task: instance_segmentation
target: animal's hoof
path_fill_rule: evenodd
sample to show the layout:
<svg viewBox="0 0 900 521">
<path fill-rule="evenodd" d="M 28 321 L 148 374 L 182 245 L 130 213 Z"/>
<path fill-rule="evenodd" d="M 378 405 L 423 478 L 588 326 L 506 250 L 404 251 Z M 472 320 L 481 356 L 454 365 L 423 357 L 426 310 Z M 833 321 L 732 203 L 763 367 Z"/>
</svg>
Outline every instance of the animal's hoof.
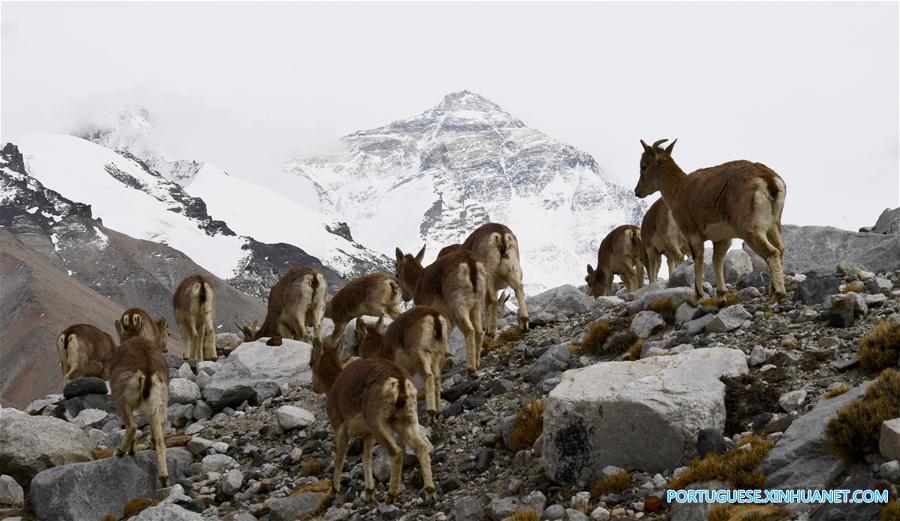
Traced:
<svg viewBox="0 0 900 521">
<path fill-rule="evenodd" d="M 126 454 L 125 453 L 121 448 L 117 448 L 116 450 L 115 448 L 114 455 L 117 457 L 122 457 Z"/>
<path fill-rule="evenodd" d="M 376 500 L 375 491 L 374 487 L 372 488 L 368 488 L 363 491 L 362 497 L 364 501 L 369 502 L 373 502 Z"/>
<path fill-rule="evenodd" d="M 519 318 L 519 326 L 522 331 L 527 331 L 530 329 L 530 325 L 529 318 L 526 316 Z"/>
<path fill-rule="evenodd" d="M 159 476 L 160 486 L 164 488 L 169 486 L 168 485 L 168 476 Z"/>
<path fill-rule="evenodd" d="M 435 488 L 433 487 L 425 487 L 422 491 L 425 500 L 429 502 L 435 502 L 437 498 Z"/>
<path fill-rule="evenodd" d="M 399 498 L 399 494 L 389 493 L 385 496 L 385 503 L 392 504 L 396 502 Z"/>
</svg>

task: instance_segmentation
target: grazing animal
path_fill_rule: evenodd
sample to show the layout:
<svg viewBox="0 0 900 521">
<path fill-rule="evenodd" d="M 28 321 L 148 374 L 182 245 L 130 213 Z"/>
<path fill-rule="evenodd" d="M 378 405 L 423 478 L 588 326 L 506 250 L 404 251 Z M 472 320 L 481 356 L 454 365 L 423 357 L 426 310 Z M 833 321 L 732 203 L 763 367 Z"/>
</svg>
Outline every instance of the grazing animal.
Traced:
<svg viewBox="0 0 900 521">
<path fill-rule="evenodd" d="M 400 287 L 397 280 L 388 274 L 380 272 L 376 272 L 355 279 L 339 290 L 327 304 L 325 310 L 325 316 L 332 319 L 334 327 L 331 337 L 333 341 L 342 336 L 349 321 L 364 315 L 375 316 L 389 315 L 392 319 L 396 319 L 401 313 L 400 306 Z"/>
<path fill-rule="evenodd" d="M 116 345 L 111 335 L 89 324 L 76 324 L 65 329 L 59 336 L 57 340 L 57 349 L 65 384 L 77 378 L 85 376 L 94 376 L 109 380 L 110 363 Z"/>
<path fill-rule="evenodd" d="M 587 284 L 587 292 L 589 296 L 608 296 L 613 294 L 612 285 L 614 275 L 619 275 L 625 284 L 628 291 L 632 292 L 643 285 L 643 259 L 645 255 L 644 249 L 641 239 L 640 229 L 632 225 L 621 225 L 610 231 L 602 241 L 598 250 L 597 271 L 588 263 L 586 280 Z"/>
<path fill-rule="evenodd" d="M 427 306 L 416 306 L 402 314 L 384 330 L 382 318 L 373 326 L 369 326 L 359 317 L 356 323 L 356 339 L 360 349 L 360 354 L 363 358 L 380 357 L 393 361 L 413 375 L 419 374 L 422 378 L 425 386 L 427 411 L 431 421 L 437 416 L 441 391 L 441 370 L 448 351 L 449 321 L 434 308 Z"/>
<path fill-rule="evenodd" d="M 182 332 L 182 337 L 187 345 L 187 359 L 197 362 L 216 359 L 215 306 L 215 297 L 212 285 L 209 280 L 201 275 L 194 275 L 184 279 L 177 288 L 173 296 L 173 303 L 175 319 Z"/>
<path fill-rule="evenodd" d="M 770 267 L 772 296 L 777 299 L 784 295 L 783 258 L 784 248 L 781 236 L 781 219 L 786 193 L 786 186 L 782 178 L 765 165 L 748 161 L 733 161 L 687 174 L 677 165 L 671 154 L 677 139 L 663 149 L 660 145 L 668 140 L 662 139 L 650 146 L 641 141 L 644 150 L 640 162 L 640 178 L 635 190 L 635 195 L 642 198 L 659 191 L 686 239 L 694 260 L 695 274 L 695 299 L 702 297 L 704 241 L 713 241 L 713 262 L 717 291 L 721 296 L 726 290 L 724 275 L 724 259 L 733 238 L 740 238 L 765 259 Z"/>
<path fill-rule="evenodd" d="M 145 338 L 138 335 L 133 335 L 122 343 L 114 352 L 110 370 L 110 381 L 112 400 L 118 414 L 126 427 L 125 435 L 115 454 L 120 457 L 127 453 L 134 454 L 134 438 L 138 425 L 134 415 L 134 410 L 140 410 L 144 418 L 148 421 L 157 457 L 158 473 L 160 484 L 164 487 L 168 485 L 168 474 L 166 462 L 166 447 L 164 435 L 164 428 L 167 417 L 168 389 L 168 368 L 157 346 Z"/>
<path fill-rule="evenodd" d="M 155 322 L 145 310 L 138 308 L 130 308 L 124 312 L 120 319 L 115 321 L 115 326 L 121 343 L 129 338 L 138 335 L 150 341 L 159 351 L 164 353 L 168 351 L 167 343 L 168 337 L 168 326 L 164 316 Z"/>
<path fill-rule="evenodd" d="M 431 306 L 449 319 L 452 325 L 459 328 L 465 337 L 467 353 L 467 369 L 470 373 L 477 370 L 483 343 L 482 319 L 484 311 L 486 296 L 490 290 L 490 279 L 483 260 L 479 255 L 464 248 L 440 257 L 427 267 L 422 266 L 425 250 L 424 246 L 415 257 L 409 254 L 404 254 L 398 247 L 395 251 L 396 259 L 396 272 L 405 302 L 414 299 L 417 305 Z"/>
<path fill-rule="evenodd" d="M 416 389 L 408 372 L 393 362 L 382 358 L 359 359 L 343 367 L 335 345 L 343 345 L 341 336 L 336 343 L 329 336 L 322 346 L 313 348 L 310 364 L 313 372 L 313 388 L 318 393 L 327 395 L 327 410 L 329 421 L 335 433 L 335 456 L 333 486 L 335 493 L 341 490 L 340 478 L 350 436 L 359 436 L 363 442 L 363 466 L 365 485 L 365 497 L 370 501 L 374 500 L 375 485 L 372 472 L 372 454 L 375 441 L 381 445 L 390 455 L 391 469 L 387 501 L 392 502 L 398 497 L 404 452 L 393 437 L 396 432 L 401 441 L 413 449 L 420 464 L 426 499 L 435 500 L 435 486 L 432 478 L 430 454 L 432 444 L 420 433 L 417 412 Z"/>
<path fill-rule="evenodd" d="M 665 253 L 669 274 L 684 261 L 684 257 L 689 250 L 687 242 L 663 199 L 658 199 L 649 209 L 644 216 L 641 227 L 641 237 L 646 253 L 645 263 L 650 284 L 656 281 L 661 265 L 661 257 Z"/>
<path fill-rule="evenodd" d="M 247 341 L 253 341 L 265 337 L 281 336 L 287 338 L 304 341 L 308 339 L 308 327 L 313 326 L 313 343 L 320 343 L 322 319 L 325 315 L 326 281 L 323 275 L 315 269 L 307 267 L 294 267 L 278 280 L 269 293 L 267 313 L 262 326 L 257 329 L 255 320 L 252 326 L 238 326 Z"/>
<path fill-rule="evenodd" d="M 507 226 L 496 223 L 486 223 L 473 231 L 460 247 L 481 255 L 490 279 L 490 291 L 487 312 L 487 327 L 488 335 L 493 337 L 496 332 L 496 323 L 499 306 L 496 295 L 496 291 L 511 287 L 515 293 L 518 303 L 517 316 L 520 329 L 524 331 L 528 329 L 529 323 L 517 237 Z"/>
</svg>

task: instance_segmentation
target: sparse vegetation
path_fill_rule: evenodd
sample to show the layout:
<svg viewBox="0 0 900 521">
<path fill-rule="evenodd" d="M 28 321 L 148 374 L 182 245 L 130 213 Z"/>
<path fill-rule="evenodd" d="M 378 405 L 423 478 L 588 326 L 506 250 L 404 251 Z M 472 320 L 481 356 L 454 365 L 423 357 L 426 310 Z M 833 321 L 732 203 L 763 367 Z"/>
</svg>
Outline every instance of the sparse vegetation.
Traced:
<svg viewBox="0 0 900 521">
<path fill-rule="evenodd" d="M 863 397 L 850 403 L 839 410 L 836 416 L 830 420 L 826 430 L 829 449 L 836 455 L 851 458 L 862 458 L 866 454 L 878 451 L 881 422 L 900 416 L 900 372 L 893 369 L 886 369 L 870 386 Z"/>
<path fill-rule="evenodd" d="M 301 466 L 300 472 L 302 476 L 310 476 L 317 475 L 325 469 L 326 465 L 319 460 L 315 459 L 307 459 Z"/>
<path fill-rule="evenodd" d="M 900 323 L 893 320 L 881 320 L 861 340 L 859 346 L 860 365 L 867 373 L 874 373 L 890 367 L 896 367 L 900 358 Z"/>
<path fill-rule="evenodd" d="M 778 404 L 779 392 L 757 375 L 746 374 L 734 377 L 722 377 L 721 381 L 725 384 L 725 399 L 726 419 L 724 431 L 725 435 L 729 436 L 745 431 L 747 424 L 762 413 L 778 410 Z"/>
<path fill-rule="evenodd" d="M 636 343 L 641 342 L 641 340 L 634 332 L 628 329 L 616 333 L 609 338 L 604 348 L 607 353 L 618 355 L 629 351 Z"/>
<path fill-rule="evenodd" d="M 595 482 L 592 488 L 592 495 L 595 497 L 600 497 L 605 495 L 618 493 L 628 488 L 631 482 L 631 477 L 628 471 L 623 470 L 615 474 L 602 477 Z"/>
<path fill-rule="evenodd" d="M 515 341 L 521 339 L 522 335 L 521 329 L 518 327 L 511 327 L 503 330 L 498 336 L 497 341 L 504 343 Z"/>
<path fill-rule="evenodd" d="M 738 443 L 738 447 L 730 452 L 723 454 L 711 452 L 701 459 L 695 459 L 686 470 L 671 482 L 670 489 L 683 489 L 687 484 L 718 479 L 731 482 L 741 488 L 760 488 L 764 486 L 765 476 L 758 468 L 773 444 L 761 436 L 751 435 L 744 438 Z M 749 448 L 743 447 L 749 444 Z"/>
<path fill-rule="evenodd" d="M 772 521 L 789 517 L 789 513 L 783 506 L 771 504 L 759 505 L 749 505 L 732 504 L 716 507 L 710 512 L 709 521 Z"/>
<path fill-rule="evenodd" d="M 841 384 L 836 386 L 828 391 L 824 396 L 829 399 L 834 398 L 843 394 L 850 390 L 852 388 L 846 384 Z"/>
<path fill-rule="evenodd" d="M 104 459 L 109 457 L 113 455 L 115 451 L 115 448 L 95 448 L 91 450 L 91 455 L 94 460 Z"/>
<path fill-rule="evenodd" d="M 856 293 L 863 293 L 864 289 L 863 283 L 858 281 L 854 281 L 845 285 L 843 289 L 843 293 L 855 292 Z"/>
<path fill-rule="evenodd" d="M 880 514 L 879 521 L 900 521 L 900 501 L 895 500 L 889 502 L 883 506 Z"/>
<path fill-rule="evenodd" d="M 674 322 L 677 309 L 678 306 L 671 299 L 659 298 L 649 304 L 648 309 L 660 314 L 665 321 L 670 324 Z"/>
<path fill-rule="evenodd" d="M 628 360 L 633 361 L 639 360 L 645 344 L 645 339 L 636 339 L 628 349 Z"/>
<path fill-rule="evenodd" d="M 127 503 L 123 510 L 123 519 L 126 519 L 135 516 L 147 508 L 157 505 L 162 499 L 140 498 L 136 498 Z"/>
<path fill-rule="evenodd" d="M 503 519 L 503 521 L 540 521 L 540 518 L 532 508 L 528 507 L 517 510 L 514 514 Z"/>
<path fill-rule="evenodd" d="M 542 415 L 546 403 L 542 400 L 534 400 L 518 410 L 516 416 L 516 421 L 510 437 L 511 448 L 516 451 L 530 448 L 543 431 L 543 424 Z"/>
<path fill-rule="evenodd" d="M 332 483 L 328 480 L 321 480 L 302 485 L 293 490 L 290 495 L 294 496 L 297 495 L 308 492 L 316 492 L 325 493 L 331 491 Z"/>
<path fill-rule="evenodd" d="M 599 355 L 603 353 L 603 346 L 612 331 L 611 326 L 608 320 L 601 319 L 595 321 L 590 324 L 584 338 L 581 343 L 580 351 L 585 354 Z"/>
</svg>

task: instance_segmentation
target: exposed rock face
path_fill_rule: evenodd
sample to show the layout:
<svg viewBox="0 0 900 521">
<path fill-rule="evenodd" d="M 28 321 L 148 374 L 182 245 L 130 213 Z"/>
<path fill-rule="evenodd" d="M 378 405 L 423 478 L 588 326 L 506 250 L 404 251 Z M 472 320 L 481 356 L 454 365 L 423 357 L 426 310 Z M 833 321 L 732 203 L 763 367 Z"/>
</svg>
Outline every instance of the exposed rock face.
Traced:
<svg viewBox="0 0 900 521">
<path fill-rule="evenodd" d="M 844 463 L 829 453 L 825 445 L 827 423 L 840 408 L 864 394 L 868 385 L 862 385 L 834 398 L 820 400 L 812 410 L 793 421 L 779 442 L 767 455 L 761 466 L 761 470 L 767 475 L 766 487 L 771 488 L 791 489 L 798 488 L 827 488 L 844 468 Z"/>
<path fill-rule="evenodd" d="M 594 308 L 596 304 L 592 298 L 572 285 L 568 284 L 550 289 L 532 297 L 528 297 L 527 302 L 530 313 L 536 314 L 542 312 L 546 312 L 553 315 L 568 315 L 587 312 Z"/>
<path fill-rule="evenodd" d="M 217 410 L 228 406 L 237 406 L 245 400 L 260 400 L 280 394 L 280 385 L 284 383 L 300 384 L 311 382 L 311 372 L 309 366 L 311 345 L 303 342 L 285 339 L 281 346 L 267 346 L 264 339 L 255 342 L 243 343 L 228 356 L 203 389 L 203 397 L 212 408 Z"/>
<path fill-rule="evenodd" d="M 154 497 L 158 486 L 158 474 L 155 451 L 150 450 L 137 453 L 133 456 L 113 457 L 82 463 L 61 466 L 45 470 L 36 476 L 31 485 L 31 503 L 38 518 L 65 521 L 78 521 L 88 519 L 101 519 L 109 512 L 121 518 L 125 506 L 131 499 Z M 190 466 L 193 456 L 183 448 L 169 448 L 167 452 L 167 466 L 171 481 L 183 475 Z"/>
<path fill-rule="evenodd" d="M 559 385 L 549 395 L 544 415 L 543 465 L 547 476 L 559 482 L 591 481 L 599 477 L 599 470 L 608 465 L 651 471 L 675 468 L 695 454 L 695 442 L 698 432 L 705 428 L 723 429 L 725 420 L 724 387 L 718 377 L 744 374 L 748 370 L 743 352 L 724 348 L 708 348 L 666 357 L 654 357 L 634 362 L 607 362 L 565 372 Z"/>
<path fill-rule="evenodd" d="M 879 217 L 872 231 L 879 234 L 900 234 L 900 207 L 892 209 L 885 209 Z"/>
<path fill-rule="evenodd" d="M 832 273 L 838 263 L 848 261 L 860 263 L 867 269 L 876 272 L 889 272 L 900 268 L 900 241 L 895 234 L 886 235 L 845 231 L 832 227 L 783 225 L 782 235 L 785 246 L 785 272 L 802 273 L 813 271 L 820 273 Z"/>
<path fill-rule="evenodd" d="M 91 459 L 91 450 L 93 445 L 85 434 L 75 425 L 58 419 L 45 416 L 32 416 L 12 414 L 0 417 L 0 474 L 8 474 L 23 486 L 28 485 L 34 476 L 43 470 L 55 466 L 87 461 Z"/>
</svg>

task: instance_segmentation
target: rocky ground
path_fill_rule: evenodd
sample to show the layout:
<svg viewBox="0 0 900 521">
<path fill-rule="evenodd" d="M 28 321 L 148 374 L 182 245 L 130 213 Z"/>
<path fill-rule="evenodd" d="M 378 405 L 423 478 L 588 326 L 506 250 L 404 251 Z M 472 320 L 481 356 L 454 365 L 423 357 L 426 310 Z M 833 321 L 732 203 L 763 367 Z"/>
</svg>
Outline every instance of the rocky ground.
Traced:
<svg viewBox="0 0 900 521">
<path fill-rule="evenodd" d="M 457 360 L 443 373 L 442 415 L 435 425 L 422 426 L 434 447 L 431 460 L 439 497 L 433 505 L 420 498 L 421 477 L 414 456 L 406 457 L 403 497 L 395 504 L 362 501 L 361 443 L 354 442 L 344 467 L 342 491 L 332 496 L 326 488 L 333 469 L 333 436 L 325 414 L 325 397 L 314 394 L 309 384 L 308 345 L 289 341 L 277 348 L 258 343 L 242 345 L 229 356 L 192 368 L 171 356 L 169 465 L 175 486 L 160 491 L 154 486 L 155 466 L 151 451 L 120 459 L 108 455 L 122 435 L 103 383 L 84 379 L 69 385 L 65 394 L 33 402 L 24 414 L 8 409 L 0 410 L 6 443 L 0 443 L 0 474 L 0 502 L 8 515 L 50 519 L 124 518 L 139 506 L 128 502 L 142 497 L 167 499 L 138 513 L 133 519 L 295 519 L 320 515 L 329 520 L 400 519 L 503 519 L 528 506 L 544 519 L 706 519 L 706 509 L 664 504 L 665 492 L 698 453 L 740 451 L 743 437 L 755 432 L 775 445 L 761 466 L 769 486 L 833 487 L 850 480 L 857 485 L 888 487 L 896 495 L 900 464 L 875 452 L 854 463 L 831 455 L 824 447 L 824 425 L 838 407 L 859 396 L 874 375 L 862 371 L 857 353 L 860 340 L 879 321 L 900 319 L 900 272 L 873 274 L 860 265 L 842 264 L 830 275 L 789 275 L 788 297 L 774 305 L 761 293 L 768 275 L 746 252 L 730 252 L 726 270 L 731 291 L 722 298 L 690 306 L 692 266 L 676 269 L 668 283 L 594 300 L 570 285 L 556 288 L 529 300 L 533 329 L 523 334 L 512 328 L 514 317 L 504 318 L 505 329 L 484 356 L 477 377 L 467 380 Z M 543 400 L 543 434 L 523 431 L 515 415 L 537 400 Z M 620 333 L 620 347 L 583 341 L 601 319 Z M 383 500 L 389 468 L 386 455 L 376 447 L 375 472 L 378 500 Z M 598 480 L 624 476 L 623 468 L 630 471 L 618 486 L 593 487 Z M 228 352 L 238 343 L 236 336 L 220 335 L 219 346 Z M 842 519 L 841 512 L 822 508 L 813 519 Z M 856 519 L 878 519 L 876 509 Z M 458 337 L 451 344 L 459 360 Z"/>
</svg>

